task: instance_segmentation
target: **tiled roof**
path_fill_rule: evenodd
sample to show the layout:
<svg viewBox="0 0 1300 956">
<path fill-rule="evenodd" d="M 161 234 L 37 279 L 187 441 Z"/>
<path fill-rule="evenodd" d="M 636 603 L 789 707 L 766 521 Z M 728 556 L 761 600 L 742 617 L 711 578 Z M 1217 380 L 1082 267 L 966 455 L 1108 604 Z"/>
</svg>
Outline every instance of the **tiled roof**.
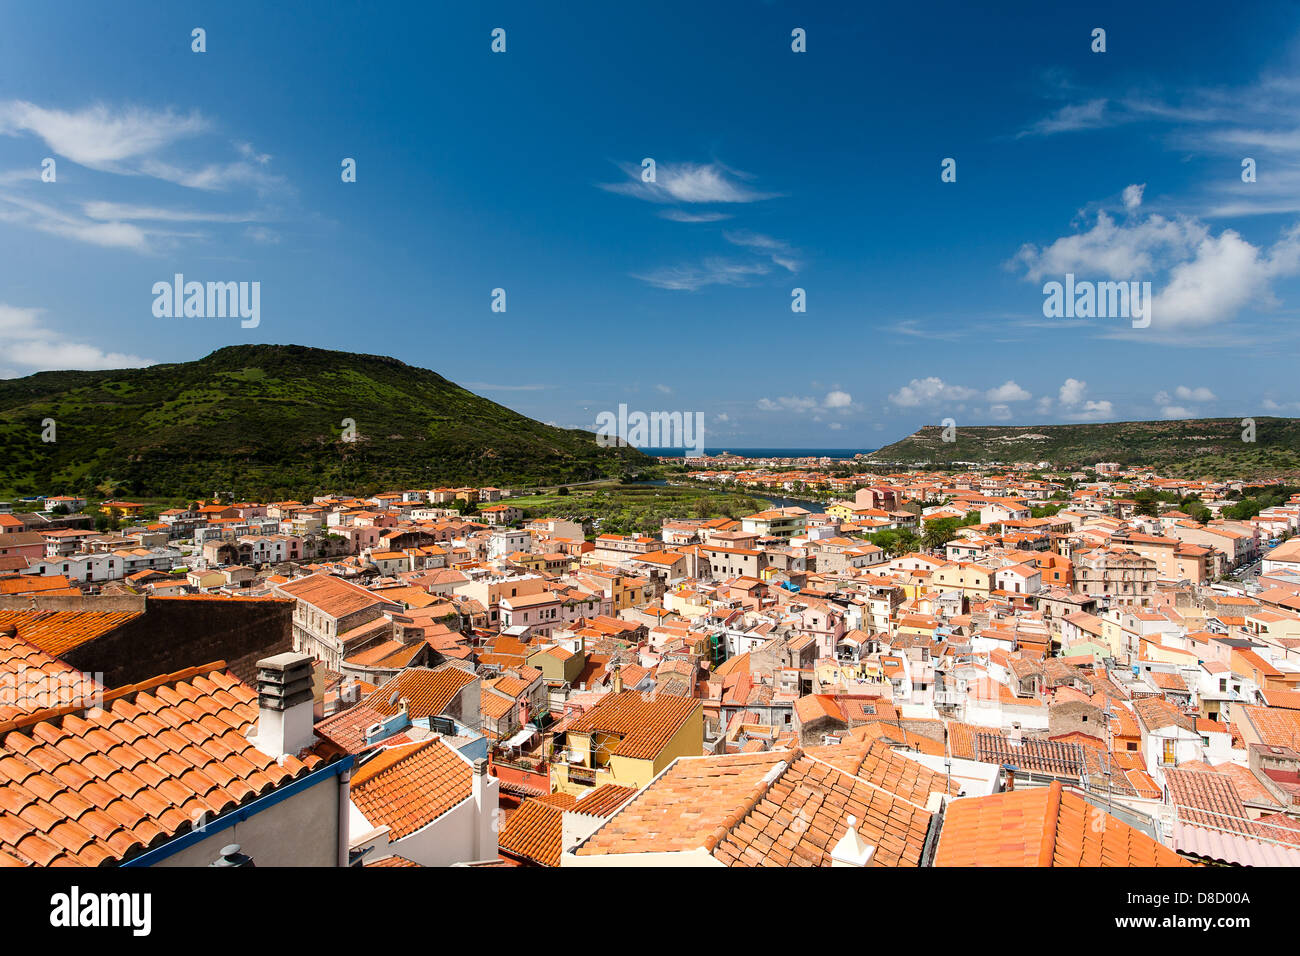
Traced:
<svg viewBox="0 0 1300 956">
<path fill-rule="evenodd" d="M 511 816 L 499 835 L 498 846 L 501 851 L 547 866 L 555 867 L 560 865 L 564 808 L 536 799 L 529 799 L 524 801 Z"/>
<path fill-rule="evenodd" d="M 1247 719 L 1256 730 L 1261 742 L 1275 746 L 1300 747 L 1300 711 L 1243 704 L 1233 708 L 1234 720 Z"/>
<path fill-rule="evenodd" d="M 392 840 L 400 839 L 427 825 L 472 795 L 472 769 L 467 759 L 439 739 L 434 739 L 385 749 L 361 766 L 353 775 L 351 786 L 351 800 L 367 821 L 376 827 L 388 826 Z"/>
<path fill-rule="evenodd" d="M 718 842 L 712 855 L 731 866 L 830 866 L 830 853 L 849 830 L 848 817 L 853 815 L 860 838 L 875 848 L 871 866 L 919 866 L 931 815 L 924 807 L 805 754 L 795 759 L 745 817 Z"/>
<path fill-rule="evenodd" d="M 32 645 L 54 656 L 59 656 L 122 625 L 139 616 L 143 612 L 73 611 L 47 610 L 0 610 L 0 630 L 10 627 L 16 628 L 17 636 Z"/>
<path fill-rule="evenodd" d="M 314 574 L 307 577 L 277 586 L 280 592 L 305 602 L 331 617 L 341 618 L 366 608 L 386 603 L 383 598 L 359 586 L 327 574 Z"/>
<path fill-rule="evenodd" d="M 567 727 L 569 733 L 590 733 L 597 731 L 619 735 L 622 739 L 610 749 L 609 753 L 631 758 L 650 759 L 656 756 L 692 714 L 701 706 L 699 700 L 670 696 L 647 698 L 635 690 L 606 695 L 595 707 L 580 716 Z"/>
<path fill-rule="evenodd" d="M 462 688 L 477 679 L 474 674 L 455 666 L 447 666 L 437 670 L 419 667 L 406 669 L 392 678 L 361 702 L 385 716 L 393 716 L 399 709 L 401 699 L 409 699 L 409 716 L 414 720 L 440 715 Z M 395 693 L 398 699 L 390 703 Z"/>
<path fill-rule="evenodd" d="M 982 762 L 1013 766 L 1021 770 L 1078 778 L 1085 768 L 1085 755 L 1079 744 L 1053 740 L 1026 738 L 1017 743 L 998 733 L 981 733 L 976 735 L 976 751 L 974 759 Z"/>
<path fill-rule="evenodd" d="M 356 754 L 368 749 L 366 741 L 366 732 L 368 728 L 381 721 L 385 715 L 363 703 L 340 713 L 332 715 L 316 724 L 314 729 L 320 736 L 325 737 L 349 753 Z"/>
<path fill-rule="evenodd" d="M 934 862 L 934 866 L 1007 866 L 1011 867 L 1078 866 L 1186 866 L 1190 864 L 1152 838 L 1087 803 L 1081 796 L 1064 790 L 1058 780 L 1049 786 L 954 800 L 947 807 Z"/>
<path fill-rule="evenodd" d="M 829 854 L 848 829 L 848 816 L 855 816 L 862 839 L 876 847 L 874 866 L 918 865 L 931 814 L 907 797 L 944 789 L 943 779 L 917 764 L 915 772 L 895 763 L 910 760 L 879 744 L 832 748 L 799 749 L 715 757 L 681 758 L 625 805 L 575 851 L 587 855 L 704 850 L 728 865 L 829 865 Z"/>
<path fill-rule="evenodd" d="M 1249 767 L 1227 762 L 1212 767 L 1214 771 L 1224 774 L 1230 779 L 1239 797 L 1243 802 L 1250 801 L 1254 804 L 1269 807 L 1280 807 L 1277 800 Z"/>
<path fill-rule="evenodd" d="M 605 784 L 582 795 L 574 805 L 566 808 L 578 813 L 601 817 L 607 817 L 638 792 L 636 788 L 610 784 Z"/>
<path fill-rule="evenodd" d="M 917 761 L 896 753 L 888 745 L 868 741 L 860 743 L 849 743 L 836 746 L 822 746 L 805 748 L 805 753 L 923 807 L 932 792 L 945 792 L 955 795 L 961 791 L 957 784 L 948 785 L 944 776 L 935 773 Z"/>
<path fill-rule="evenodd" d="M 0 725 L 0 851 L 28 864 L 94 866 L 126 860 L 189 830 L 203 814 L 218 815 L 246 803 L 318 767 L 324 759 L 314 752 L 278 761 L 253 747 L 247 737 L 258 717 L 257 694 L 216 663 L 106 692 L 102 709 L 77 710 L 66 708 L 26 716 Z"/>
<path fill-rule="evenodd" d="M 21 715 L 79 702 L 92 703 L 95 696 L 102 688 L 94 679 L 19 638 L 0 632 L 0 721 L 6 721 Z"/>
<path fill-rule="evenodd" d="M 495 720 L 499 720 L 507 715 L 515 707 L 517 702 L 514 698 L 498 693 L 484 685 L 481 691 L 480 700 L 480 708 L 482 716 Z"/>
<path fill-rule="evenodd" d="M 1170 768 L 1165 771 L 1165 779 L 1180 822 L 1253 835 L 1253 830 L 1232 778 L 1225 774 L 1209 771 Z"/>
<path fill-rule="evenodd" d="M 765 775 L 791 755 L 787 752 L 770 752 L 761 754 L 679 759 L 576 850 L 578 855 L 613 853 L 666 852 L 690 850 L 703 846 L 706 838 L 718 828 L 723 826 L 736 811 L 752 805 L 767 787 L 762 782 Z"/>
</svg>

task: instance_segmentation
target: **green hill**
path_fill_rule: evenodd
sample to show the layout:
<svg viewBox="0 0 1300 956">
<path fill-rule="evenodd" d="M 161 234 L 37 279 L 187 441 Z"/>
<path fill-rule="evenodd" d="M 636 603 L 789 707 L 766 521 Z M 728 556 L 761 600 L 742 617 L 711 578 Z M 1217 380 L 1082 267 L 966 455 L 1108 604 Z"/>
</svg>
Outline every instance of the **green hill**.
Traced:
<svg viewBox="0 0 1300 956">
<path fill-rule="evenodd" d="M 390 358 L 301 347 L 244 345 L 220 349 L 197 361 L 128 370 L 45 372 L 0 383 L 0 494 L 54 493 L 111 494 L 126 497 L 191 497 L 229 491 L 241 499 L 461 484 L 523 484 L 573 482 L 616 476 L 650 466 L 653 460 L 631 448 L 599 448 L 592 433 L 547 426 L 481 397 L 431 372 Z M 56 442 L 42 441 L 43 420 L 55 422 Z M 355 441 L 343 441 L 344 419 L 355 421 Z"/>
<path fill-rule="evenodd" d="M 969 462 L 994 465 L 1048 462 L 1055 468 L 1083 468 L 1109 460 L 1123 465 L 1150 466 L 1175 477 L 1277 477 L 1300 474 L 1300 419 L 1255 416 L 1255 443 L 1243 441 L 1242 418 L 1028 426 L 957 426 L 954 442 L 942 442 L 942 426 L 926 426 L 906 438 L 875 451 L 868 458 L 879 463 L 944 465 Z"/>
</svg>

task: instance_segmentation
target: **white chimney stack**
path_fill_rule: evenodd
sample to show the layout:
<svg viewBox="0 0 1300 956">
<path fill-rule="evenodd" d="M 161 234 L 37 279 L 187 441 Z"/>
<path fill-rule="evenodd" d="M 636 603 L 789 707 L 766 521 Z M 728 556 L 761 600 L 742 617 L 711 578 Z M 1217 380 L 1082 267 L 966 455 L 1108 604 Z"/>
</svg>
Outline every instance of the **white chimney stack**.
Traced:
<svg viewBox="0 0 1300 956">
<path fill-rule="evenodd" d="M 277 759 L 287 755 L 294 755 L 315 742 L 312 678 L 312 658 L 306 654 L 288 652 L 257 661 L 257 684 L 259 703 L 259 716 L 254 736 L 250 739 L 258 749 Z"/>
<path fill-rule="evenodd" d="M 857 819 L 851 815 L 847 819 L 848 829 L 845 835 L 831 850 L 831 867 L 866 867 L 874 855 L 875 847 L 867 844 L 857 831 Z"/>
<path fill-rule="evenodd" d="M 476 822 L 474 843 L 475 859 L 486 860 L 495 858 L 498 853 L 499 802 L 499 781 L 489 773 L 489 762 L 479 757 L 472 762 L 472 798 L 475 805 Z"/>
</svg>

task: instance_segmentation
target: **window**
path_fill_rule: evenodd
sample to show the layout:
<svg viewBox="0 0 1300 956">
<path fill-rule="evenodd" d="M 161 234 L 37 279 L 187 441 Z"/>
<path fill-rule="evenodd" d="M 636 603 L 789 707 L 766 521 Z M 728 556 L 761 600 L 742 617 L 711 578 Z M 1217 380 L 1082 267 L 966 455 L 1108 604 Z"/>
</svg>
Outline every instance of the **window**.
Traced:
<svg viewBox="0 0 1300 956">
<path fill-rule="evenodd" d="M 1175 741 L 1172 739 L 1165 739 L 1163 742 L 1163 763 L 1167 765 L 1174 765 L 1176 761 Z"/>
</svg>

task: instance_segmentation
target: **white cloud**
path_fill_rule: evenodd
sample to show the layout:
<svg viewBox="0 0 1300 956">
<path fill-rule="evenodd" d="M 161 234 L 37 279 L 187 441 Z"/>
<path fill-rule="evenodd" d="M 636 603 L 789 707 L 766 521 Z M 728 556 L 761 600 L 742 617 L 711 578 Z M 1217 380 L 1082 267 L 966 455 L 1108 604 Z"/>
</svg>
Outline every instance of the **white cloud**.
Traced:
<svg viewBox="0 0 1300 956">
<path fill-rule="evenodd" d="M 1009 405 L 1003 404 L 995 404 L 989 407 L 989 417 L 995 420 L 1003 421 L 1008 420 L 1013 416 Z"/>
<path fill-rule="evenodd" d="M 124 248 L 142 252 L 149 251 L 151 232 L 131 223 L 116 221 L 100 222 L 62 211 L 50 205 L 13 195 L 0 193 L 0 221 L 35 229 L 49 234 L 110 248 Z"/>
<path fill-rule="evenodd" d="M 731 243 L 754 251 L 769 257 L 773 263 L 793 273 L 798 271 L 800 264 L 795 255 L 795 250 L 787 243 L 762 234 L 744 231 L 724 232 L 724 238 Z"/>
<path fill-rule="evenodd" d="M 1002 403 L 1027 400 L 1033 396 L 1011 379 L 1002 385 L 989 390 L 985 397 L 989 402 Z"/>
<path fill-rule="evenodd" d="M 762 411 L 781 411 L 807 412 L 819 407 L 816 399 L 809 397 L 801 397 L 790 396 L 774 399 L 760 398 L 756 406 Z"/>
<path fill-rule="evenodd" d="M 1126 209 L 1131 210 L 1138 208 L 1141 204 L 1143 199 L 1143 194 L 1146 184 L 1132 184 L 1125 188 L 1122 195 L 1123 202 Z"/>
<path fill-rule="evenodd" d="M 1286 411 L 1291 412 L 1300 411 L 1300 401 L 1283 403 L 1280 403 L 1270 398 L 1266 398 L 1261 403 L 1262 407 L 1267 411 L 1281 412 Z"/>
<path fill-rule="evenodd" d="M 89 168 L 118 172 L 123 172 L 122 162 L 152 153 L 181 139 L 196 135 L 207 128 L 207 122 L 195 112 L 187 116 L 170 111 L 157 112 L 135 107 L 114 111 L 101 104 L 74 112 L 43 108 L 24 101 L 8 101 L 0 105 L 0 132 L 12 135 L 27 132 L 40 137 L 53 152 Z"/>
<path fill-rule="evenodd" d="M 1231 318 L 1250 303 L 1272 303 L 1271 284 L 1274 279 L 1296 274 L 1300 269 L 1300 231 L 1293 229 L 1266 252 L 1250 244 L 1234 231 L 1226 230 L 1217 237 L 1205 236 L 1198 245 L 1192 259 L 1178 264 L 1171 269 L 1168 282 L 1158 293 L 1152 306 L 1152 323 L 1164 327 L 1180 325 L 1200 326 Z"/>
<path fill-rule="evenodd" d="M 1106 98 L 1098 98 L 1079 104 L 1070 104 L 1062 107 L 1018 133 L 1017 137 L 1052 135 L 1056 133 L 1098 128 L 1104 126 L 1108 122 Z"/>
<path fill-rule="evenodd" d="M 704 223 L 720 221 L 730 219 L 729 215 L 717 212 L 693 212 L 676 209 L 667 209 L 658 213 L 662 218 L 683 223 Z"/>
<path fill-rule="evenodd" d="M 771 268 L 763 263 L 743 262 L 715 257 L 711 257 L 700 264 L 665 268 L 644 274 L 634 274 L 633 277 L 661 289 L 684 291 L 694 291 L 710 285 L 743 286 L 755 277 L 768 274 Z"/>
<path fill-rule="evenodd" d="M 1067 378 L 1060 388 L 1058 397 L 1061 404 L 1065 406 L 1077 406 L 1083 399 L 1087 390 L 1086 382 L 1072 378 Z"/>
<path fill-rule="evenodd" d="M 1157 214 L 1119 224 L 1103 210 L 1089 230 L 1058 238 L 1044 248 L 1025 243 L 1008 265 L 1023 269 L 1028 280 L 1037 282 L 1049 277 L 1058 280 L 1070 272 L 1083 281 L 1128 280 L 1152 282 L 1156 297 L 1149 307 L 1153 329 L 1202 326 L 1230 320 L 1250 305 L 1273 305 L 1272 286 L 1276 280 L 1300 274 L 1300 226 L 1290 228 L 1269 248 L 1255 246 L 1230 229 L 1215 235 L 1201 221 L 1186 217 L 1167 219 Z"/>
<path fill-rule="evenodd" d="M 1083 421 L 1104 421 L 1114 417 L 1112 402 L 1105 400 L 1091 400 L 1084 403 L 1080 408 L 1070 411 L 1066 416 L 1072 419 Z"/>
<path fill-rule="evenodd" d="M 669 395 L 673 394 L 673 388 L 661 383 L 654 385 L 655 389 L 664 394 Z"/>
<path fill-rule="evenodd" d="M 750 177 L 717 164 L 673 163 L 657 163 L 655 171 L 655 182 L 642 182 L 642 166 L 629 164 L 622 167 L 628 176 L 628 181 L 610 184 L 600 184 L 602 189 L 659 203 L 750 203 L 772 198 L 775 194 L 759 192 L 744 183 Z"/>
<path fill-rule="evenodd" d="M 760 398 L 757 404 L 758 409 L 765 411 L 786 411 L 799 413 L 816 412 L 823 410 L 845 411 L 853 407 L 851 393 L 836 389 L 831 391 L 820 401 L 814 397 L 785 396 L 774 399 Z"/>
<path fill-rule="evenodd" d="M 1182 419 L 1195 417 L 1195 412 L 1188 408 L 1181 406 L 1175 406 L 1167 405 L 1161 408 L 1162 417 L 1166 419 Z"/>
<path fill-rule="evenodd" d="M 43 326 L 39 319 L 42 314 L 40 309 L 14 307 L 0 303 L 0 363 L 0 377 L 20 377 L 40 371 L 73 369 L 88 370 L 127 368 L 151 365 L 154 361 L 131 354 L 104 351 L 93 345 L 68 340 L 65 336 Z"/>
<path fill-rule="evenodd" d="M 260 217 L 254 213 L 238 213 L 230 214 L 158 207 L 142 206 L 105 201 L 89 201 L 82 204 L 84 214 L 94 220 L 120 220 L 186 222 L 244 223 L 257 221 Z"/>
<path fill-rule="evenodd" d="M 975 398 L 980 394 L 977 390 L 962 386 L 948 384 L 938 377 L 931 376 L 924 379 L 912 379 L 908 384 L 889 396 L 890 402 L 901 407 L 912 407 L 963 402 Z"/>
<path fill-rule="evenodd" d="M 1191 220 L 1168 220 L 1156 214 L 1134 224 L 1118 225 L 1110 215 L 1103 211 L 1098 213 L 1095 224 L 1088 231 L 1058 238 L 1042 249 L 1032 244 L 1023 245 L 1010 264 L 1024 267 L 1028 280 L 1037 282 L 1047 277 L 1059 278 L 1067 273 L 1076 273 L 1083 277 L 1127 279 L 1143 276 L 1150 277 L 1157 269 L 1158 262 L 1185 258 L 1208 232 L 1205 227 Z"/>
</svg>

